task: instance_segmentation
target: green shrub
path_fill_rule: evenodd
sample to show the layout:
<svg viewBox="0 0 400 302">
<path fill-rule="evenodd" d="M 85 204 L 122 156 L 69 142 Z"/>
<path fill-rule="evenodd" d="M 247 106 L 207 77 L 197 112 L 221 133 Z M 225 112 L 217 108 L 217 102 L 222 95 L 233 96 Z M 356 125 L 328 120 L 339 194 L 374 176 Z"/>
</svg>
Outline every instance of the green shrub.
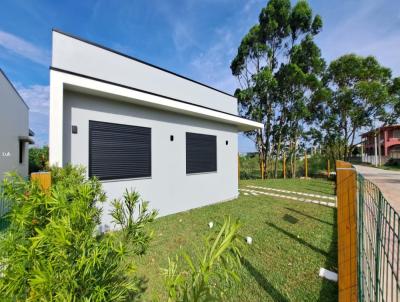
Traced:
<svg viewBox="0 0 400 302">
<path fill-rule="evenodd" d="M 127 213 L 124 221 L 129 221 L 129 227 L 120 220 L 115 221 L 130 240 L 129 244 L 119 233 L 98 234 L 97 230 L 101 212 L 96 204 L 105 200 L 105 196 L 98 181 L 94 179 L 85 179 L 84 169 L 69 166 L 64 169 L 53 169 L 52 186 L 49 192 L 42 191 L 36 182 L 28 182 L 16 175 L 11 175 L 4 180 L 4 192 L 8 199 L 14 201 L 9 215 L 10 225 L 0 241 L 0 291 L 3 301 L 132 301 L 139 297 L 143 289 L 143 281 L 135 276 L 135 268 L 133 264 L 124 260 L 129 253 L 144 253 L 150 237 L 142 228 L 154 219 L 156 212 L 149 212 L 145 203 L 140 202 L 137 193 L 127 192 L 122 201 L 114 201 L 118 206 L 112 214 L 116 219 L 121 212 Z M 136 207 L 140 209 L 139 219 L 133 217 Z"/>
<path fill-rule="evenodd" d="M 42 171 L 46 170 L 48 167 L 49 154 L 49 150 L 48 146 L 44 146 L 41 148 L 34 147 L 29 149 L 29 173 L 35 172 Z"/>
<path fill-rule="evenodd" d="M 205 242 L 206 250 L 204 254 L 198 254 L 194 261 L 188 254 L 183 253 L 183 257 L 185 262 L 188 267 L 188 271 L 183 270 L 179 272 L 179 259 L 178 255 L 174 260 L 169 259 L 169 267 L 164 270 L 165 277 L 165 281 L 168 292 L 169 301 L 174 301 L 187 302 L 192 301 L 196 302 L 205 301 L 225 301 L 227 291 L 232 288 L 235 282 L 240 281 L 236 271 L 241 266 L 240 257 L 241 257 L 240 250 L 241 241 L 237 233 L 240 226 L 239 221 L 233 222 L 228 216 L 216 236 L 208 236 Z"/>
<path fill-rule="evenodd" d="M 144 280 L 136 276 L 135 264 L 127 260 L 143 254 L 147 249 L 152 233 L 148 231 L 148 225 L 155 219 L 157 212 L 148 208 L 148 203 L 141 200 L 139 193 L 126 191 L 122 199 L 113 201 L 112 217 L 120 231 L 100 235 L 97 231 L 102 211 L 95 205 L 105 200 L 105 195 L 97 179 L 86 179 L 85 168 L 68 166 L 64 168 L 52 168 L 52 185 L 50 191 L 43 191 L 37 182 L 26 181 L 16 174 L 9 175 L 3 182 L 4 194 L 12 203 L 8 218 L 11 223 L 0 239 L 0 285 L 1 301 L 134 301 L 140 299 L 145 289 Z M 218 233 L 206 239 L 206 253 L 193 261 L 187 254 L 183 256 L 189 268 L 189 272 L 178 272 L 178 259 L 171 261 L 166 273 L 166 286 L 170 301 L 198 301 L 223 300 L 230 284 L 239 279 L 235 271 L 240 263 L 239 241 L 237 233 L 239 222 L 232 223 L 228 217 Z"/>
</svg>

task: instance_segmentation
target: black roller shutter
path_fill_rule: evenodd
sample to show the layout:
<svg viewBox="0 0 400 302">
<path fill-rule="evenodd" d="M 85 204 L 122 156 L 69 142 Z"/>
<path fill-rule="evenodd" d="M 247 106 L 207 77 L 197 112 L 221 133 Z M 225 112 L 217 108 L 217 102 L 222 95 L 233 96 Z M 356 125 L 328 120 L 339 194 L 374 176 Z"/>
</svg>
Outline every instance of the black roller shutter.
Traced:
<svg viewBox="0 0 400 302">
<path fill-rule="evenodd" d="M 217 171 L 217 155 L 216 136 L 193 133 L 186 133 L 186 173 L 189 174 L 194 173 L 213 172 Z"/>
<path fill-rule="evenodd" d="M 151 128 L 125 125 L 94 121 L 89 121 L 89 176 L 95 176 L 102 180 L 132 178 L 147 177 L 151 177 Z"/>
</svg>

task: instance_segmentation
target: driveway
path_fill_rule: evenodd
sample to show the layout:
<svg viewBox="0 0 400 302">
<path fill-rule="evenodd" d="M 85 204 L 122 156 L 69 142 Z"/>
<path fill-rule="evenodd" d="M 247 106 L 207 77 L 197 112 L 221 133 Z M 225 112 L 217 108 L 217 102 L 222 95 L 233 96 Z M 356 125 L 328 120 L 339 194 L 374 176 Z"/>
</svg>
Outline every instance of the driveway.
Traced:
<svg viewBox="0 0 400 302">
<path fill-rule="evenodd" d="M 375 168 L 366 166 L 358 165 L 354 165 L 358 173 L 362 174 L 366 178 L 378 186 L 384 196 L 390 203 L 396 211 L 400 213 L 400 172 L 396 171 L 392 171 Z"/>
</svg>

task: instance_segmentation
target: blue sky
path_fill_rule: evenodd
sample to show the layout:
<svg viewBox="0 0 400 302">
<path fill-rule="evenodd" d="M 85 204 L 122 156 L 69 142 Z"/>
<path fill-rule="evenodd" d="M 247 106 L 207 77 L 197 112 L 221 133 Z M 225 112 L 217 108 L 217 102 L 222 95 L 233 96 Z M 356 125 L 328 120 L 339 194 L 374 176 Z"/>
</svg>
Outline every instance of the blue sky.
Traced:
<svg viewBox="0 0 400 302">
<path fill-rule="evenodd" d="M 102 1 L 52 1 L 2 0 L 0 14 L 0 66 L 15 85 L 30 107 L 30 127 L 35 131 L 37 144 L 46 144 L 48 139 L 48 113 L 49 69 L 51 58 L 51 28 L 57 28 L 126 53 L 223 90 L 232 93 L 237 86 L 236 79 L 231 76 L 229 66 L 241 39 L 251 26 L 256 23 L 261 9 L 266 5 L 266 1 L 252 0 L 192 0 Z M 315 0 L 310 2 L 314 12 L 322 16 L 324 23 L 323 30 L 316 40 L 327 62 L 343 54 L 352 52 L 362 55 L 375 55 L 383 65 L 391 68 L 396 76 L 400 76 L 400 2 L 396 0 L 363 0 L 321 1 Z M 254 144 L 241 135 L 239 143 L 239 152 L 253 151 Z"/>
</svg>

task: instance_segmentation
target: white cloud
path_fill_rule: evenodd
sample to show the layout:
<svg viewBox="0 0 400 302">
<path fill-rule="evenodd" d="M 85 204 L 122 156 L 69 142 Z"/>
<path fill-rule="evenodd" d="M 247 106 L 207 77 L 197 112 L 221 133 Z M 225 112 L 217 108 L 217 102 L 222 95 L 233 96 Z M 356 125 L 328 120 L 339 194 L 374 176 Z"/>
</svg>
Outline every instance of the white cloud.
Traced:
<svg viewBox="0 0 400 302">
<path fill-rule="evenodd" d="M 317 42 L 321 48 L 323 56 L 330 61 L 344 54 L 350 53 L 354 53 L 365 56 L 370 55 L 376 56 L 380 63 L 393 70 L 394 75 L 400 75 L 400 59 L 399 55 L 400 43 L 400 25 L 399 18 L 395 18 L 398 13 L 398 9 L 392 9 L 393 2 L 382 0 L 368 0 L 351 4 L 357 7 L 357 9 L 350 7 L 346 8 L 353 12 L 341 16 L 344 20 L 335 20 L 335 26 L 326 27 L 317 38 Z"/>
<path fill-rule="evenodd" d="M 240 42 L 243 37 L 253 25 L 257 23 L 260 10 L 265 3 L 260 0 L 249 0 L 244 6 L 242 10 L 238 12 L 225 22 L 225 26 L 215 29 L 214 41 L 209 48 L 199 54 L 192 59 L 191 64 L 193 68 L 193 72 L 199 80 L 207 83 L 212 86 L 232 94 L 239 86 L 236 78 L 231 73 L 230 64 L 235 55 Z"/>
<path fill-rule="evenodd" d="M 35 141 L 36 145 L 43 145 L 48 143 L 48 135 L 49 107 L 49 86 L 45 85 L 35 85 L 24 87 L 18 84 L 16 87 L 22 98 L 23 98 L 30 108 L 30 127 L 35 133 Z"/>
<path fill-rule="evenodd" d="M 21 96 L 27 103 L 30 108 L 30 111 L 49 115 L 48 114 L 49 110 L 49 86 L 45 85 L 34 85 L 27 87 L 23 87 L 17 84 L 17 89 Z"/>
<path fill-rule="evenodd" d="M 48 53 L 44 50 L 21 38 L 10 33 L 0 30 L 0 46 L 6 49 L 10 52 L 29 59 L 34 62 L 43 65 L 48 66 L 50 61 L 50 57 Z"/>
</svg>

